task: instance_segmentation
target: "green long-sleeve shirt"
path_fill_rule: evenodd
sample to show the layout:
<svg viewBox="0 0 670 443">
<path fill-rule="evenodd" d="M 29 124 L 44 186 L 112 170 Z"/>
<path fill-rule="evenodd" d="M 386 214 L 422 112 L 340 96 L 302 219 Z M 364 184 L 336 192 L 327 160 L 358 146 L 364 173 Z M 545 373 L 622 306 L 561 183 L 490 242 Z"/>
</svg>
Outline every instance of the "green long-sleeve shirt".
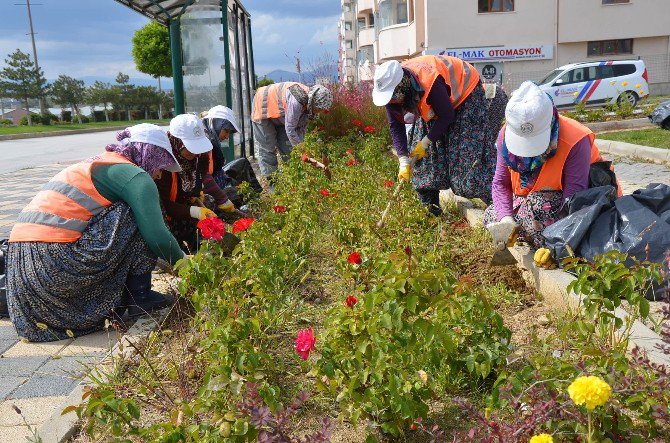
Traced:
<svg viewBox="0 0 670 443">
<path fill-rule="evenodd" d="M 173 264 L 184 256 L 176 240 L 165 225 L 161 211 L 157 187 L 149 174 L 137 166 L 130 164 L 114 164 L 110 165 L 101 165 L 94 168 L 91 174 L 94 185 L 100 194 L 112 202 L 124 201 L 130 206 L 138 226 L 139 231 L 151 250 L 159 257 Z"/>
</svg>

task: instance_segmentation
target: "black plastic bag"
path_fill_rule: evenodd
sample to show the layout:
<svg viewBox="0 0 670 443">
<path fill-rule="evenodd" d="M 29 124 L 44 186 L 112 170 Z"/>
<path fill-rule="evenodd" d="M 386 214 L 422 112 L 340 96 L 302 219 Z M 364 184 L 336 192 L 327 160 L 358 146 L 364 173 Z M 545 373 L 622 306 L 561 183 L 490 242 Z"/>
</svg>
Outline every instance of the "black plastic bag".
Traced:
<svg viewBox="0 0 670 443">
<path fill-rule="evenodd" d="M 618 185 L 615 173 L 611 168 L 612 162 L 608 161 L 600 161 L 591 164 L 589 172 L 589 188 L 595 188 L 603 186 L 612 186 L 618 190 Z"/>
<path fill-rule="evenodd" d="M 660 103 L 648 117 L 651 122 L 665 129 L 670 130 L 670 100 Z"/>
<path fill-rule="evenodd" d="M 569 215 L 546 228 L 543 233 L 548 248 L 552 251 L 552 256 L 559 261 L 570 255 L 569 249 L 573 251 L 575 256 L 582 257 L 590 261 L 596 256 L 610 250 L 618 250 L 640 260 L 647 259 L 646 248 L 649 244 L 649 261 L 663 263 L 667 251 L 670 250 L 670 186 L 663 184 L 650 184 L 645 188 L 636 190 L 632 195 L 627 195 L 617 199 L 613 187 L 594 188 L 579 192 L 572 197 L 569 203 Z"/>
</svg>

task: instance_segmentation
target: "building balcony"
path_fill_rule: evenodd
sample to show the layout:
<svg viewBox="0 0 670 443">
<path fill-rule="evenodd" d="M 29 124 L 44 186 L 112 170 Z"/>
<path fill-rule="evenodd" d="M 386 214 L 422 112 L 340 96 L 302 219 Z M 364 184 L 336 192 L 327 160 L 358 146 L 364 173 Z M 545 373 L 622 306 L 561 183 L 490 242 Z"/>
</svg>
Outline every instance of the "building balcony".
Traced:
<svg viewBox="0 0 670 443">
<path fill-rule="evenodd" d="M 380 63 L 391 59 L 406 58 L 422 50 L 417 47 L 417 31 L 415 22 L 407 24 L 402 24 L 394 25 L 381 29 L 378 36 L 378 58 L 376 62 Z"/>
<path fill-rule="evenodd" d="M 375 34 L 374 27 L 367 27 L 369 28 L 359 29 L 358 42 L 359 47 L 370 45 L 374 44 L 375 38 Z"/>
</svg>

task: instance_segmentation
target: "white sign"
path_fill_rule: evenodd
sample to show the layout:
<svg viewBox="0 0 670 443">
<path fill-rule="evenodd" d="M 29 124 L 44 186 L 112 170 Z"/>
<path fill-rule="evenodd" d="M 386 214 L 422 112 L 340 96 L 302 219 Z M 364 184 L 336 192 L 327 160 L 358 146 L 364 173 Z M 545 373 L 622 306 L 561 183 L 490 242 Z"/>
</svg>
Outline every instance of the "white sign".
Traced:
<svg viewBox="0 0 670 443">
<path fill-rule="evenodd" d="M 525 45 L 521 46 L 506 46 L 467 48 L 429 50 L 428 53 L 438 55 L 438 54 L 457 57 L 470 62 L 501 61 L 541 60 L 548 59 L 553 59 L 553 45 Z"/>
</svg>

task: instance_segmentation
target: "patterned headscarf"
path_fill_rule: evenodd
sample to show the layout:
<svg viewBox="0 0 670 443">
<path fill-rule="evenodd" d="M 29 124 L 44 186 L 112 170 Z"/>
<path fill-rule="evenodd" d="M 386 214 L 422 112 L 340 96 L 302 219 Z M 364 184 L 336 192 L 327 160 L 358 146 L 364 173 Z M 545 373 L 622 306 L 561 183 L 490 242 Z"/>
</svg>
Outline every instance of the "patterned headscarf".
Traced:
<svg viewBox="0 0 670 443">
<path fill-rule="evenodd" d="M 149 143 L 129 142 L 131 135 L 128 128 L 117 133 L 116 139 L 121 144 L 109 144 L 104 149 L 109 152 L 114 152 L 121 155 L 131 161 L 136 165 L 150 174 L 152 174 L 169 166 L 174 164 L 174 159 L 170 156 L 169 152 L 164 149 Z"/>
<path fill-rule="evenodd" d="M 308 95 L 308 102 L 307 106 L 309 114 L 312 115 L 315 109 L 328 110 L 330 109 L 333 103 L 333 97 L 332 93 L 329 89 L 322 85 L 315 85 L 310 88 Z"/>
<path fill-rule="evenodd" d="M 413 74 L 405 68 L 403 68 L 403 76 L 400 82 L 394 90 L 391 100 L 395 102 L 402 100 L 402 108 L 406 111 L 416 114 L 421 97 L 425 91 Z"/>
<path fill-rule="evenodd" d="M 526 188 L 530 181 L 531 185 L 535 181 L 537 174 L 546 161 L 553 157 L 557 151 L 559 126 L 558 111 L 554 106 L 549 146 L 544 153 L 534 157 L 523 157 L 512 154 L 508 149 L 504 138 L 501 152 L 502 156 L 509 167 L 520 174 L 521 187 Z"/>
<path fill-rule="evenodd" d="M 202 184 L 201 180 L 203 169 L 206 169 L 208 163 L 198 154 L 194 159 L 190 160 L 182 156 L 181 151 L 185 146 L 182 141 L 182 140 L 174 136 L 170 132 L 166 132 L 171 145 L 173 154 L 177 160 L 182 169 L 179 173 L 181 180 L 181 187 L 184 192 L 191 193 L 195 191 L 199 191 Z"/>
</svg>

